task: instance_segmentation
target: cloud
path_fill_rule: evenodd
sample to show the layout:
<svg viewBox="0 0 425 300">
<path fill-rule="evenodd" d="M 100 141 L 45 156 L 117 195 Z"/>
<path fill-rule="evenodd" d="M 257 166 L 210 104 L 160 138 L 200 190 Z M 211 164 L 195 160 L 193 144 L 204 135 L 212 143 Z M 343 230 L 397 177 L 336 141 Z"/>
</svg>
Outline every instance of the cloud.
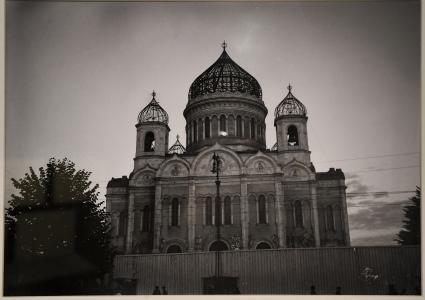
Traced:
<svg viewBox="0 0 425 300">
<path fill-rule="evenodd" d="M 404 217 L 403 207 L 408 201 L 407 199 L 404 201 L 392 201 L 378 202 L 371 200 L 357 202 L 355 208 L 349 208 L 349 224 L 351 239 L 353 244 L 361 245 L 383 245 L 394 244 L 393 240 L 401 228 Z"/>
<path fill-rule="evenodd" d="M 386 191 L 373 192 L 373 187 L 363 183 L 360 176 L 354 173 L 348 174 L 346 184 L 348 188 L 347 193 L 347 198 L 350 232 L 351 240 L 353 245 L 386 245 L 395 243 L 393 240 L 401 228 L 404 217 L 403 207 L 410 200 L 406 199 L 392 199 L 390 193 Z"/>
</svg>

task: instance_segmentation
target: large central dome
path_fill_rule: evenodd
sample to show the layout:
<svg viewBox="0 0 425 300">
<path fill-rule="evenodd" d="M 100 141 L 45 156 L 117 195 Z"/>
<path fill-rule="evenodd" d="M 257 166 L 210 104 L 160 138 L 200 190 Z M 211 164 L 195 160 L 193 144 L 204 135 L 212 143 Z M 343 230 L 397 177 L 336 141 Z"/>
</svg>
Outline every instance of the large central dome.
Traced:
<svg viewBox="0 0 425 300">
<path fill-rule="evenodd" d="M 247 72 L 232 60 L 223 46 L 223 51 L 221 55 L 214 64 L 213 64 L 199 76 L 195 80 L 192 84 L 189 90 L 189 102 L 190 102 L 201 96 L 207 96 L 212 94 L 225 93 L 232 93 L 250 96 L 259 100 L 262 101 L 262 91 L 260 86 L 256 79 Z"/>
<path fill-rule="evenodd" d="M 267 110 L 262 99 L 262 90 L 257 80 L 232 60 L 226 52 L 226 43 L 223 43 L 223 51 L 217 61 L 199 76 L 195 80 L 190 87 L 188 103 L 184 111 L 184 115 L 186 119 L 186 149 L 189 154 L 199 152 L 217 143 L 224 145 L 236 151 L 256 151 L 265 149 L 265 118 L 267 114 Z"/>
</svg>

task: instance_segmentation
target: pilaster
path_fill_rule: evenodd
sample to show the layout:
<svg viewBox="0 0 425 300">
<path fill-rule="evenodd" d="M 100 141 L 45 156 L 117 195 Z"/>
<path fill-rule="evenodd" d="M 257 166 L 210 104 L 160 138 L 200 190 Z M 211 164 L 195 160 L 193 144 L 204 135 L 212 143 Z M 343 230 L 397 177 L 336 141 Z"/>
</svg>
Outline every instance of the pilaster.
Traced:
<svg viewBox="0 0 425 300">
<path fill-rule="evenodd" d="M 319 223 L 318 213 L 317 200 L 317 190 L 316 183 L 312 183 L 310 186 L 312 204 L 313 216 L 313 226 L 315 245 L 316 247 L 320 247 L 320 242 Z"/>
<path fill-rule="evenodd" d="M 275 191 L 276 195 L 275 204 L 276 213 L 275 214 L 276 218 L 277 234 L 279 239 L 279 243 L 278 247 L 281 248 L 285 248 L 286 246 L 286 237 L 285 226 L 286 222 L 285 219 L 285 215 L 282 210 L 282 207 L 284 207 L 284 193 L 282 183 L 279 176 L 279 178 L 275 183 Z"/>
<path fill-rule="evenodd" d="M 342 179 L 342 185 L 339 190 L 340 192 L 342 213 L 343 227 L 345 246 L 349 247 L 350 245 L 350 235 L 349 230 L 348 215 L 346 199 L 346 194 L 345 190 L 346 188 L 345 183 Z"/>
<path fill-rule="evenodd" d="M 133 253 L 132 252 L 133 231 L 134 229 L 134 200 L 135 196 L 133 191 L 130 191 L 129 196 L 128 215 L 127 229 L 126 244 L 125 250 L 127 254 Z"/>
<path fill-rule="evenodd" d="M 241 189 L 240 208 L 241 218 L 242 240 L 242 245 L 243 249 L 248 249 L 249 237 L 248 239 L 249 234 L 248 229 L 249 219 L 249 208 L 247 194 L 247 185 L 246 178 L 242 177 L 241 180 Z"/>
<path fill-rule="evenodd" d="M 188 212 L 187 216 L 188 218 L 187 222 L 188 226 L 188 249 L 189 253 L 194 251 L 195 237 L 195 224 L 196 220 L 195 215 L 196 211 L 195 202 L 195 191 L 196 189 L 194 179 L 189 179 L 188 202 Z"/>
<path fill-rule="evenodd" d="M 155 210 L 154 216 L 155 214 L 154 225 L 154 237 L 153 248 L 152 252 L 155 253 L 159 253 L 159 248 L 161 235 L 162 213 L 161 215 L 162 207 L 162 188 L 159 182 L 156 182 L 155 191 Z"/>
</svg>

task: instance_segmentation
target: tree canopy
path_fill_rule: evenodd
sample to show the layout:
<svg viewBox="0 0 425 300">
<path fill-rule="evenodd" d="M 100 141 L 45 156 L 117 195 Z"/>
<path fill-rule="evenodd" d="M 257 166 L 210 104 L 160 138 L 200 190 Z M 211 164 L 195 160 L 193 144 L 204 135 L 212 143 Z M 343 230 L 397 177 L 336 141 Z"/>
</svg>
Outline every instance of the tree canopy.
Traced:
<svg viewBox="0 0 425 300">
<path fill-rule="evenodd" d="M 6 209 L 5 224 L 6 237 L 5 242 L 5 294 L 18 295 L 25 289 L 27 293 L 38 295 L 84 294 L 99 293 L 100 282 L 105 274 L 110 272 L 112 267 L 113 252 L 110 241 L 110 225 L 108 216 L 103 206 L 103 202 L 98 201 L 98 185 L 92 183 L 89 179 L 91 173 L 84 170 L 77 170 L 74 163 L 66 158 L 59 160 L 52 158 L 48 162 L 46 167 L 40 167 L 38 175 L 30 166 L 29 171 L 22 179 L 11 179 L 18 193 L 12 194 Z"/>
<path fill-rule="evenodd" d="M 403 208 L 404 213 L 404 217 L 402 229 L 400 231 L 397 235 L 395 241 L 401 245 L 420 245 L 421 237 L 421 231 L 420 208 L 421 194 L 421 190 L 418 186 L 416 189 L 416 195 L 408 199 L 411 201 Z"/>
</svg>

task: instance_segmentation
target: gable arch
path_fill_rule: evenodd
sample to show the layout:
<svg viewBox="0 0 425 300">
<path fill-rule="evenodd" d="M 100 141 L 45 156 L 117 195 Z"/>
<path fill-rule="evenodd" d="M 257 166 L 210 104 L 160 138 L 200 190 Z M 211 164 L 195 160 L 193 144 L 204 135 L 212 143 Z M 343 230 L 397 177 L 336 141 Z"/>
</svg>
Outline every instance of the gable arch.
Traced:
<svg viewBox="0 0 425 300">
<path fill-rule="evenodd" d="M 154 185 L 155 182 L 156 170 L 154 169 L 148 165 L 147 165 L 142 169 L 140 169 L 130 176 L 129 186 L 149 186 Z"/>
<path fill-rule="evenodd" d="M 201 175 L 210 175 L 212 176 L 210 163 L 213 155 L 215 153 L 222 157 L 223 160 L 229 160 L 224 166 L 223 173 L 226 175 L 238 175 L 244 173 L 244 166 L 243 162 L 239 156 L 233 151 L 217 143 L 215 145 L 199 153 L 192 163 L 190 169 L 190 176 Z"/>
<path fill-rule="evenodd" d="M 179 157 L 175 154 L 170 158 L 164 161 L 159 167 L 158 171 L 156 172 L 156 176 L 159 177 L 165 177 L 170 176 L 177 177 L 188 176 L 190 172 L 190 164 L 185 160 Z M 178 169 L 174 168 L 178 166 Z"/>
<path fill-rule="evenodd" d="M 257 172 L 253 171 L 257 169 L 259 168 L 254 164 L 263 160 L 270 164 L 271 169 L 273 170 L 264 170 L 264 173 L 282 173 L 280 166 L 278 165 L 274 159 L 268 156 L 259 150 L 255 155 L 250 157 L 245 161 L 244 166 L 248 173 L 254 172 L 255 173 L 261 173 L 261 170 L 257 170 Z"/>
<path fill-rule="evenodd" d="M 307 166 L 300 162 L 295 159 L 294 159 L 282 167 L 282 171 L 286 180 L 312 180 L 316 179 L 314 174 Z"/>
</svg>

